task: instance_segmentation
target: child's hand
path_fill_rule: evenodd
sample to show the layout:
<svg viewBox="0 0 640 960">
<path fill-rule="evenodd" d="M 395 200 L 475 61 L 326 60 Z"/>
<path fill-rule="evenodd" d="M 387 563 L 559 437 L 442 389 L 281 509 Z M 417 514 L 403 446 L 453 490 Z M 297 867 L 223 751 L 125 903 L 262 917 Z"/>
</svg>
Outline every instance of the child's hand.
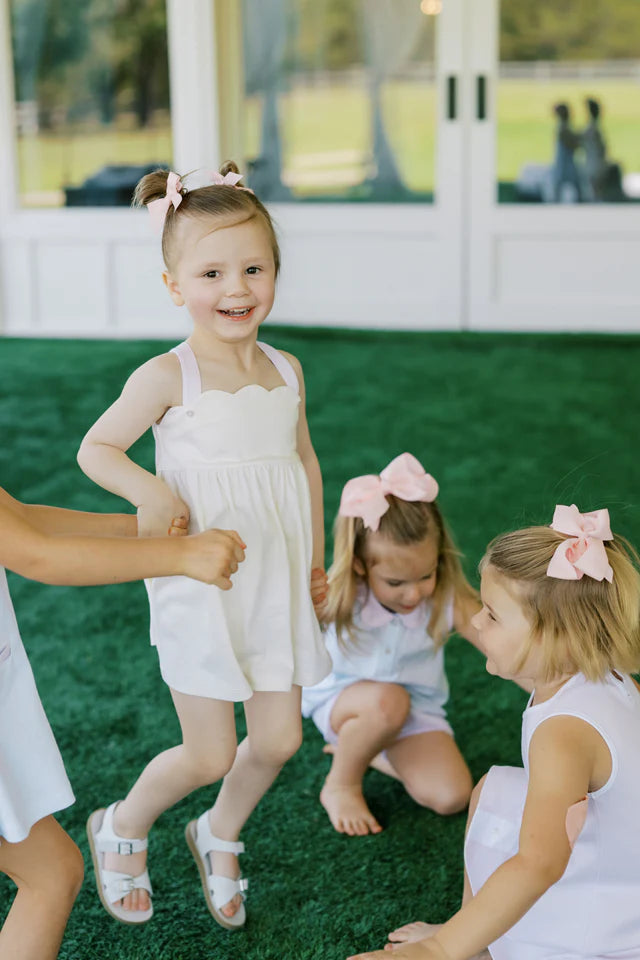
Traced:
<svg viewBox="0 0 640 960">
<path fill-rule="evenodd" d="M 326 573 L 323 568 L 313 568 L 311 572 L 311 579 L 310 586 L 313 605 L 317 617 L 321 622 L 326 604 L 328 589 L 328 581 Z"/>
<path fill-rule="evenodd" d="M 180 529 L 177 525 L 173 531 L 172 528 L 180 519 L 185 525 L 184 529 L 188 529 L 190 514 L 188 506 L 179 498 L 173 495 L 167 488 L 167 495 L 155 500 L 151 503 L 144 503 L 139 506 L 137 511 L 138 527 L 138 537 L 155 537 L 178 533 Z"/>
<path fill-rule="evenodd" d="M 184 540 L 185 550 L 185 561 L 183 574 L 206 583 L 214 585 L 223 590 L 232 589 L 231 575 L 237 571 L 239 565 L 245 558 L 245 544 L 236 531 L 211 530 L 192 536 Z"/>
<path fill-rule="evenodd" d="M 351 956 L 347 960 L 390 960 L 389 948 L 397 960 L 450 960 L 448 954 L 440 947 L 435 939 L 430 939 L 399 945 L 389 945 L 383 950 Z"/>
<path fill-rule="evenodd" d="M 186 536 L 188 533 L 188 527 L 189 523 L 187 518 L 182 517 L 174 517 L 168 530 L 168 536 Z"/>
</svg>

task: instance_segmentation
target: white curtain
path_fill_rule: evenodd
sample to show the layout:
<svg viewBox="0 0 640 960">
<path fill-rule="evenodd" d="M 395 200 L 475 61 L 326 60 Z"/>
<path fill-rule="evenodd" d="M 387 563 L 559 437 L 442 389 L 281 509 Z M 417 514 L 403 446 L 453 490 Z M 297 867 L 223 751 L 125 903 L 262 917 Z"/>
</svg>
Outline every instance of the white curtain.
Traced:
<svg viewBox="0 0 640 960">
<path fill-rule="evenodd" d="M 373 181 L 379 192 L 397 194 L 404 189 L 387 133 L 383 116 L 381 93 L 383 84 L 408 62 L 425 24 L 418 0 L 361 0 L 361 15 L 370 76 L 373 132 L 373 151 L 377 171 Z"/>
<path fill-rule="evenodd" d="M 276 200 L 287 199 L 291 194 L 281 180 L 282 152 L 278 105 L 278 93 L 282 72 L 286 40 L 286 0 L 243 0 L 245 85 L 247 96 L 260 92 L 263 97 L 263 104 L 260 153 L 250 173 L 250 183 L 259 196 Z"/>
</svg>

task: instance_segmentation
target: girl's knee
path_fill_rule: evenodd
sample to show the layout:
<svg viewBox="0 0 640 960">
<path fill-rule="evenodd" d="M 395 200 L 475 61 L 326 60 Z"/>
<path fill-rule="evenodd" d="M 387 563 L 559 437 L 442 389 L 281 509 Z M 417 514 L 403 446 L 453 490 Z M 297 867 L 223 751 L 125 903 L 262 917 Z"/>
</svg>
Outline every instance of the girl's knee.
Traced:
<svg viewBox="0 0 640 960">
<path fill-rule="evenodd" d="M 458 813 L 466 809 L 470 801 L 471 792 L 471 778 L 469 774 L 468 778 L 461 776 L 454 780 L 439 783 L 432 780 L 413 783 L 405 783 L 406 790 L 414 800 L 420 805 L 430 809 L 440 815 L 446 816 Z"/>
<path fill-rule="evenodd" d="M 44 902 L 66 902 L 70 909 L 80 890 L 84 879 L 84 862 L 82 854 L 75 842 L 64 832 L 55 852 L 55 863 L 53 857 L 47 857 L 45 862 L 41 862 L 37 874 L 29 879 L 25 885 L 32 893 L 36 893 L 43 898 Z"/>
<path fill-rule="evenodd" d="M 373 723 L 382 724 L 387 730 L 400 730 L 404 724 L 410 711 L 411 702 L 409 694 L 405 688 L 397 683 L 375 683 L 370 705 L 371 719 Z"/>
<path fill-rule="evenodd" d="M 281 767 L 296 753 L 302 744 L 302 731 L 301 727 L 293 730 L 289 730 L 272 742 L 260 742 L 250 741 L 251 756 L 260 763 L 275 767 Z"/>
<path fill-rule="evenodd" d="M 207 753 L 196 753 L 186 750 L 188 763 L 194 784 L 198 787 L 213 784 L 225 777 L 233 765 L 236 753 L 235 749 L 223 752 L 212 750 Z"/>
</svg>

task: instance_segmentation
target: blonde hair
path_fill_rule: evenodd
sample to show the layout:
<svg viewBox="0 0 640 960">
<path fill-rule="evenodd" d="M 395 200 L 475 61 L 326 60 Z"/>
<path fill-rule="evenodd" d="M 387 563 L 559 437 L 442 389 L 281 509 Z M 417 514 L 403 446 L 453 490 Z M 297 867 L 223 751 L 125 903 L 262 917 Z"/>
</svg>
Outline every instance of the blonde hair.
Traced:
<svg viewBox="0 0 640 960">
<path fill-rule="evenodd" d="M 162 235 L 162 252 L 166 267 L 170 271 L 175 261 L 176 247 L 175 241 L 177 224 L 185 217 L 196 219 L 211 217 L 227 218 L 240 224 L 258 217 L 263 223 L 270 241 L 274 260 L 276 278 L 280 268 L 280 252 L 274 225 L 269 213 L 262 203 L 251 191 L 226 184 L 213 184 L 190 190 L 183 188 L 181 204 L 176 208 L 169 204 Z M 159 169 L 142 177 L 134 191 L 133 206 L 145 206 L 152 201 L 162 198 L 166 195 L 169 170 Z M 239 173 L 238 168 L 233 161 L 227 161 L 220 168 L 220 174 Z"/>
<path fill-rule="evenodd" d="M 391 542 L 400 545 L 409 545 L 422 542 L 426 537 L 433 537 L 437 543 L 438 559 L 436 573 L 436 586 L 431 599 L 431 614 L 427 630 L 439 646 L 448 636 L 447 607 L 452 597 L 477 598 L 477 593 L 466 580 L 460 562 L 460 555 L 436 503 L 405 501 L 389 494 L 386 498 L 390 507 L 381 518 L 378 533 Z M 334 525 L 334 553 L 333 562 L 328 572 L 329 584 L 326 619 L 335 623 L 338 642 L 344 642 L 345 633 L 352 642 L 356 640 L 353 617 L 358 588 L 365 579 L 355 571 L 354 563 L 358 559 L 366 571 L 370 556 L 367 547 L 371 531 L 366 528 L 361 518 L 351 518 L 337 515 Z"/>
<path fill-rule="evenodd" d="M 580 580 L 563 580 L 547 576 L 546 569 L 556 548 L 566 537 L 548 527 L 532 527 L 499 536 L 490 543 L 480 565 L 481 571 L 490 565 L 504 580 L 506 588 L 521 606 L 532 627 L 530 641 L 517 669 L 522 669 L 533 643 L 541 643 L 545 672 L 542 681 L 548 682 L 568 672 L 581 672 L 591 681 L 601 680 L 611 671 L 631 673 L 640 670 L 640 575 L 638 571 L 639 558 L 635 550 L 624 538 L 618 536 L 604 544 L 613 572 L 613 582 L 595 580 L 585 574 Z"/>
</svg>

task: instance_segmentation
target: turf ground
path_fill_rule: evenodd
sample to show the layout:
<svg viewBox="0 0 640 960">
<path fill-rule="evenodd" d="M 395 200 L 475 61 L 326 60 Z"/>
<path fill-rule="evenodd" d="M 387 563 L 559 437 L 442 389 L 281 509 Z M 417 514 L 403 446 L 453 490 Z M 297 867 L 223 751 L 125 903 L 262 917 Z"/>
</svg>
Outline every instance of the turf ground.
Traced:
<svg viewBox="0 0 640 960">
<path fill-rule="evenodd" d="M 614 528 L 639 543 L 637 428 L 640 416 L 637 381 L 640 337 L 376 333 L 270 327 L 264 339 L 299 356 L 306 372 L 311 430 L 324 473 L 327 522 L 332 518 L 344 480 L 357 473 L 377 471 L 402 450 L 414 452 L 441 483 L 441 505 L 465 554 L 470 578 L 488 540 L 496 533 L 533 522 L 549 523 L 555 503 L 577 503 L 583 511 L 608 505 Z M 130 929 L 111 920 L 99 906 L 90 871 L 75 907 L 60 956 L 66 960 L 341 960 L 351 953 L 381 945 L 389 928 L 412 919 L 444 920 L 458 905 L 462 879 L 461 852 L 465 816 L 442 818 L 416 806 L 397 783 L 371 771 L 364 786 L 373 810 L 386 827 L 378 837 L 348 838 L 335 833 L 316 799 L 328 765 L 313 724 L 305 721 L 305 741 L 246 826 L 244 869 L 251 882 L 247 929 L 230 934 L 217 927 L 204 907 L 197 874 L 182 836 L 185 823 L 212 803 L 215 788 L 199 790 L 160 818 L 150 838 L 150 868 L 156 893 L 156 917 L 144 930 Z M 141 584 L 83 589 L 44 586 L 9 577 L 23 637 L 78 800 L 59 819 L 88 856 L 83 823 L 91 810 L 123 795 L 151 755 L 177 742 L 178 724 L 149 643 L 145 593 Z M 86 509 L 121 509 L 121 502 L 92 485 L 75 466 L 75 453 L 83 433 L 119 390 L 129 371 L 164 346 L 156 342 L 97 342 L 0 339 L 0 483 L 20 499 Z M 482 655 L 456 636 L 448 644 L 447 659 L 452 692 L 449 716 L 476 780 L 494 763 L 519 763 L 520 716 L 526 696 L 511 684 L 485 674 Z M 149 437 L 133 451 L 142 464 L 152 463 Z M 7 908 L 14 887 L 0 877 L 0 907 Z"/>
</svg>

